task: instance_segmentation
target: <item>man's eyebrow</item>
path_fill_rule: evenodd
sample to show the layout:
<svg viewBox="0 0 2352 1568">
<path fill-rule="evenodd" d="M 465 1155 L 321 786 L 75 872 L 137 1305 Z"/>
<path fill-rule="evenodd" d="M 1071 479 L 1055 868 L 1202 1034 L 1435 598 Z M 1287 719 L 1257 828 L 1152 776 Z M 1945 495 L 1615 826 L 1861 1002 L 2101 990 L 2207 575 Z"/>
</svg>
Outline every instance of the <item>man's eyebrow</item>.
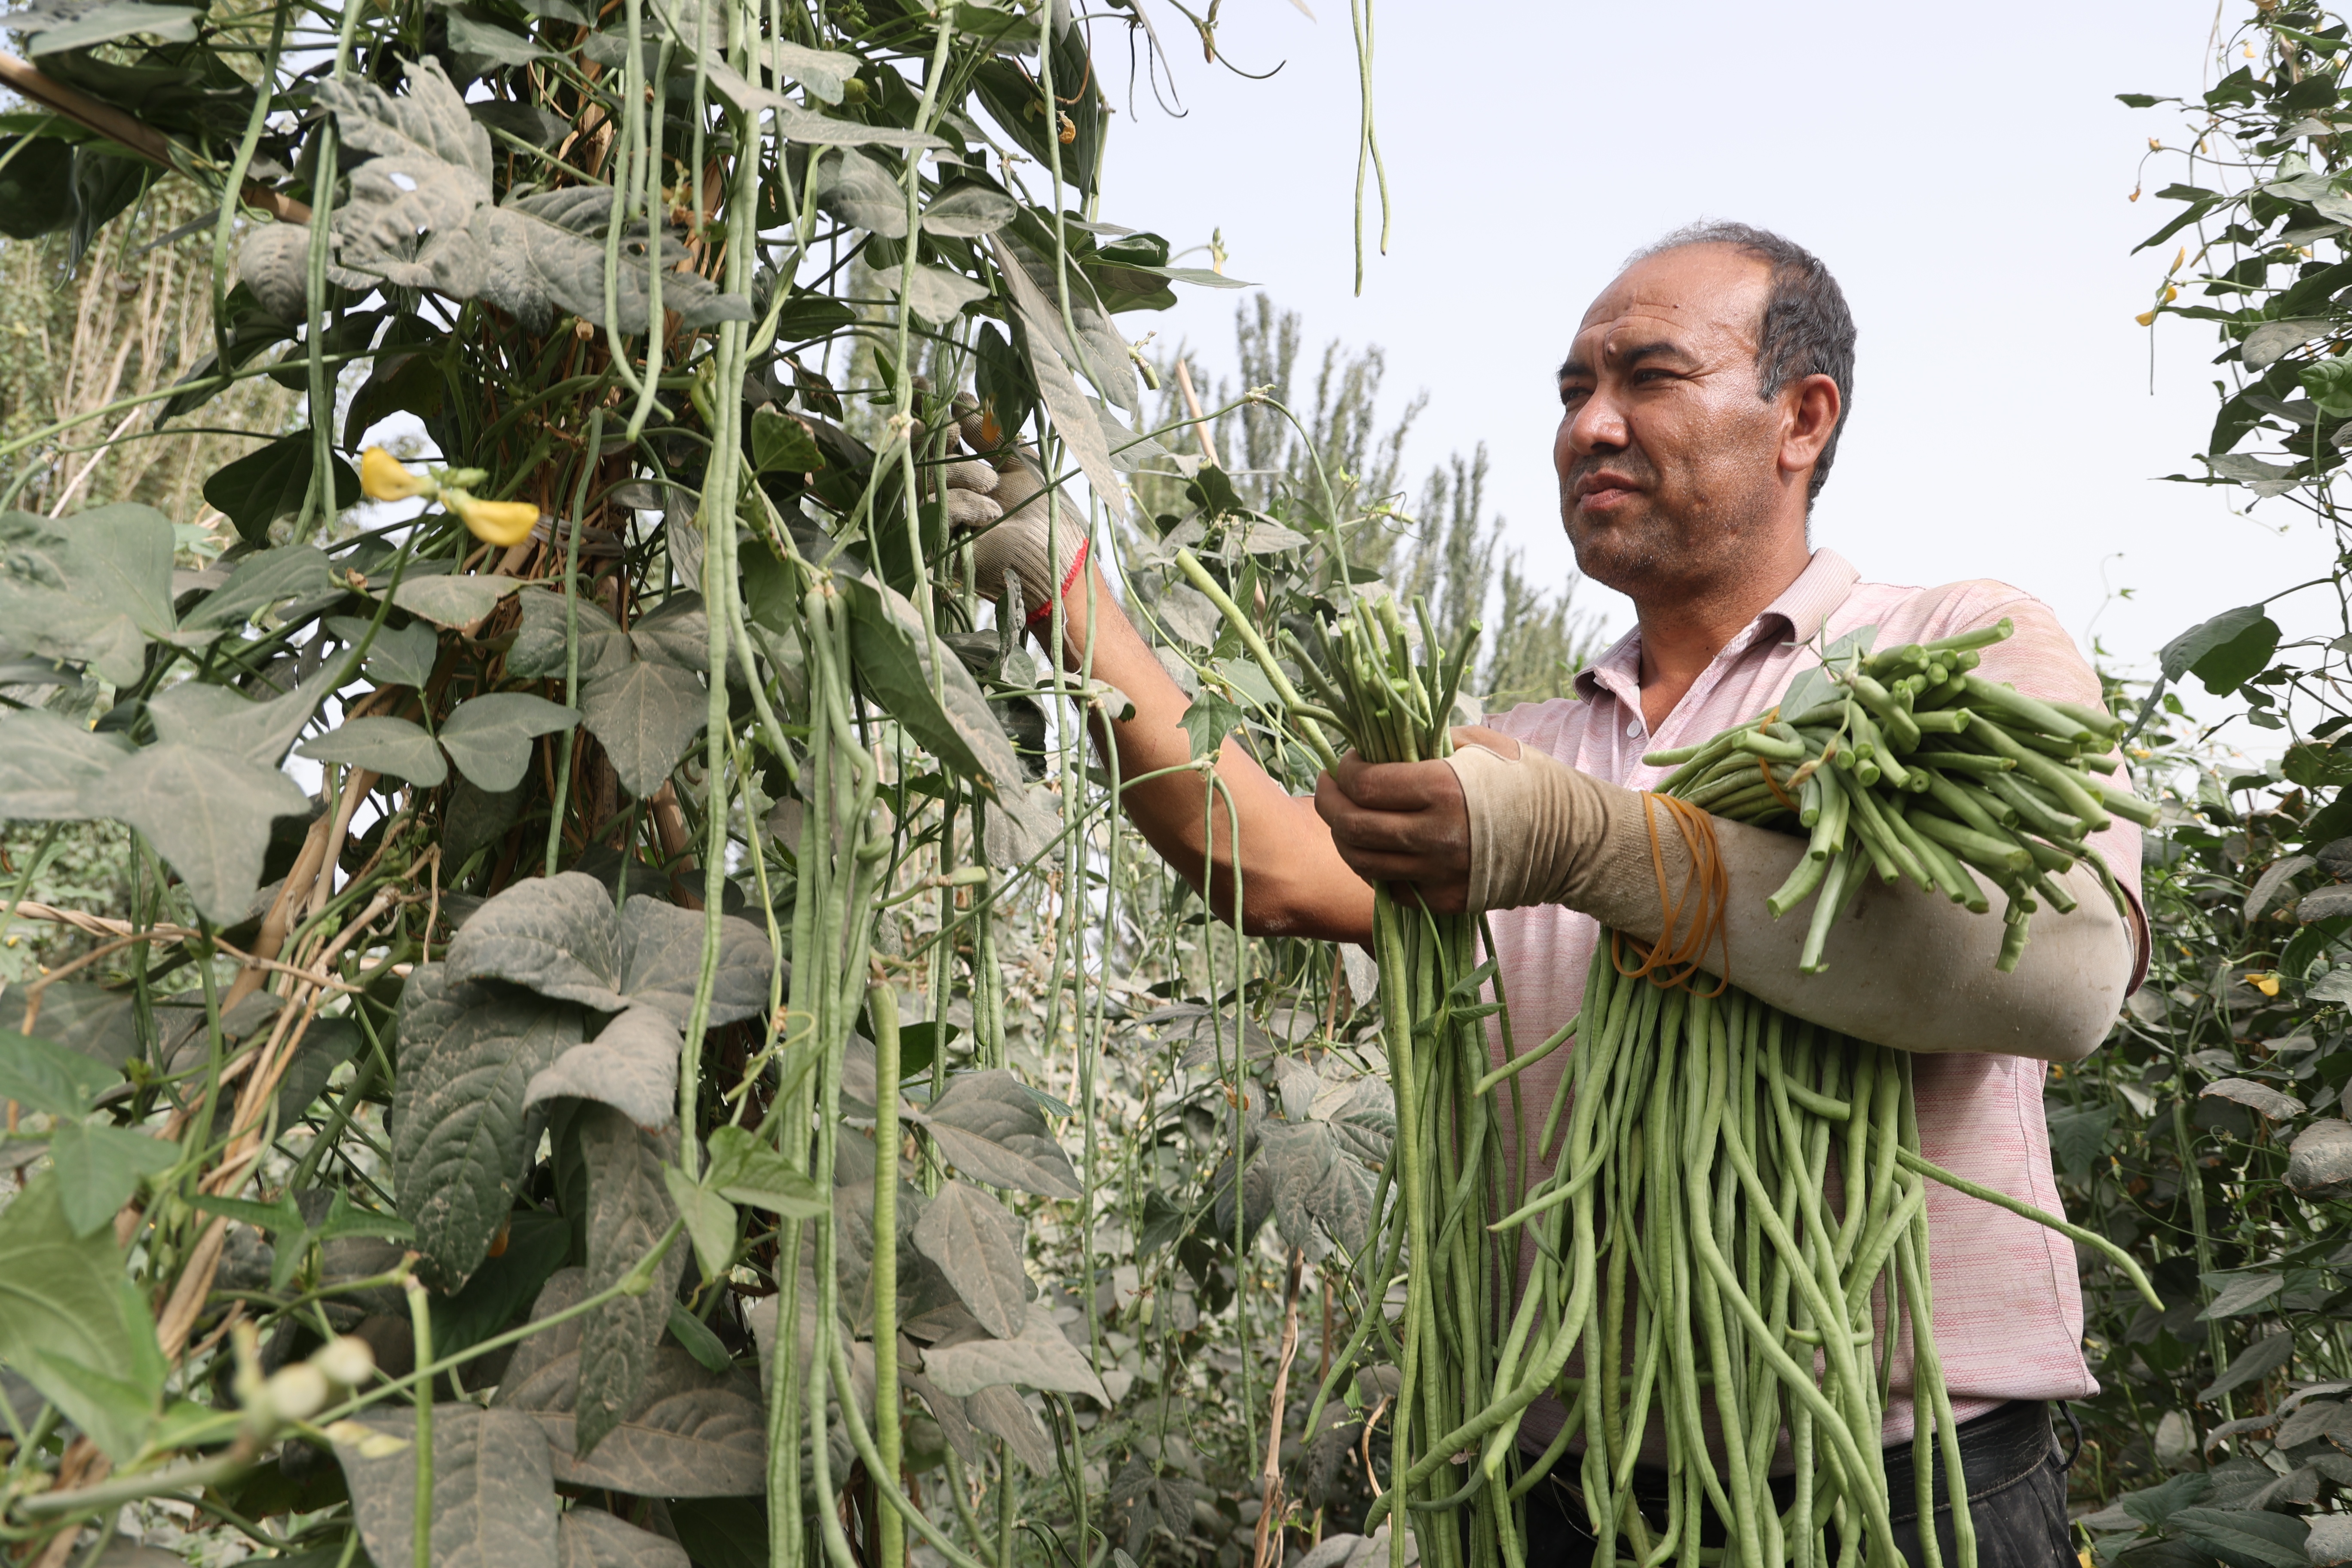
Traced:
<svg viewBox="0 0 2352 1568">
<path fill-rule="evenodd" d="M 1671 339 L 1658 339 L 1612 352 L 1610 356 L 1623 367 L 1630 367 L 1645 360 L 1664 358 L 1693 363 L 1696 360 L 1684 346 Z M 1557 379 L 1564 381 L 1573 377 L 1591 377 L 1594 374 L 1591 365 L 1580 356 L 1572 353 L 1558 367 Z"/>
</svg>

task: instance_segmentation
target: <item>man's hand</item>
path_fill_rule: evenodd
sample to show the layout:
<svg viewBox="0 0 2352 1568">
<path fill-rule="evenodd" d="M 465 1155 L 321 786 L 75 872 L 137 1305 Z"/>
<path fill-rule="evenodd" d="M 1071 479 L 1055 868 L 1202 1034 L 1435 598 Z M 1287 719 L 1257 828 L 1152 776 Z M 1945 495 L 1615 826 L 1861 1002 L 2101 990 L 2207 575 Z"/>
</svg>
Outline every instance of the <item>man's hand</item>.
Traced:
<svg viewBox="0 0 2352 1568">
<path fill-rule="evenodd" d="M 1429 910 L 1441 913 L 1460 913 L 1467 907 L 1471 865 L 1470 814 L 1458 774 L 1444 761 L 1381 764 L 1368 763 L 1351 752 L 1336 771 L 1318 779 L 1315 804 L 1343 860 L 1370 884 L 1409 884 Z M 1518 742 L 1484 727 L 1460 727 L 1452 731 L 1457 746 L 1480 745 L 1513 760 L 1519 755 Z"/>
<path fill-rule="evenodd" d="M 945 509 L 952 528 L 977 532 L 972 557 L 979 593 L 1001 603 L 1008 568 L 1020 581 L 1024 617 L 1034 621 L 1050 605 L 1056 588 L 1074 583 L 1085 559 L 1084 514 L 1063 494 L 1052 507 L 1059 524 L 1057 542 L 1052 534 L 1045 479 L 1032 450 L 1009 448 L 986 427 L 986 416 L 975 408 L 962 413 L 947 437 L 948 451 L 970 450 L 992 455 L 950 462 L 941 468 Z M 970 405 L 959 399 L 960 412 Z"/>
</svg>

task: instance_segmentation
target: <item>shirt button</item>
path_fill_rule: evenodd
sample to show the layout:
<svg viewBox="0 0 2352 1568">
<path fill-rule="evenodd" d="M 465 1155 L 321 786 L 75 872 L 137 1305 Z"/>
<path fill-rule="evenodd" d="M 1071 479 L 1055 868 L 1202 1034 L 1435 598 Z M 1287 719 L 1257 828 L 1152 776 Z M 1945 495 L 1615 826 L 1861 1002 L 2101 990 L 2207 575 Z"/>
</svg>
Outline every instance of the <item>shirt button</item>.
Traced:
<svg viewBox="0 0 2352 1568">
<path fill-rule="evenodd" d="M 1624 733 L 1630 738 L 1639 738 L 1643 732 L 1643 727 L 1642 722 L 1638 718 L 1628 721 Z"/>
</svg>

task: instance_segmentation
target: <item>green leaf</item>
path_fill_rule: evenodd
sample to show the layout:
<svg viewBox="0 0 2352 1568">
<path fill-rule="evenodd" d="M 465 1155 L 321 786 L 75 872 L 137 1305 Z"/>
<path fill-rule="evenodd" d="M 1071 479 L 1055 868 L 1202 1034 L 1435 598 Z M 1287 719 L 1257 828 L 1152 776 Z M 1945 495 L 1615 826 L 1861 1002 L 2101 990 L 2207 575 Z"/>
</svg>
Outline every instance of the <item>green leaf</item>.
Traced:
<svg viewBox="0 0 2352 1568">
<path fill-rule="evenodd" d="M 1243 721 L 1243 710 L 1211 690 L 1204 689 L 1188 705 L 1180 723 L 1189 737 L 1190 753 L 1193 758 L 1216 755 L 1225 738 Z"/>
<path fill-rule="evenodd" d="M 537 41 L 499 25 L 464 6 L 452 6 L 447 10 L 449 47 L 456 53 L 496 66 L 519 67 L 550 57 L 551 52 Z"/>
<path fill-rule="evenodd" d="M 518 602 L 521 616 L 514 642 L 507 653 L 507 673 L 520 679 L 561 679 L 566 669 L 566 614 L 562 594 L 535 587 L 520 594 Z M 578 674 L 583 682 L 623 668 L 632 656 L 629 637 L 599 603 L 583 595 L 575 597 L 579 647 Z"/>
<path fill-rule="evenodd" d="M 957 1076 L 927 1112 L 908 1114 L 928 1127 L 944 1157 L 967 1175 L 993 1185 L 1012 1187 L 1047 1197 L 1074 1199 L 1081 1195 L 1075 1172 L 1029 1090 L 1007 1070 L 992 1069 Z"/>
<path fill-rule="evenodd" d="M 123 1275 L 123 1257 L 108 1231 L 77 1237 L 66 1217 L 60 1179 L 52 1173 L 34 1180 L 0 1210 L 0 1361 L 20 1373 L 118 1462 L 130 1458 L 143 1435 L 144 1423 L 130 1419 L 108 1399 L 91 1397 L 74 1369 L 125 1369 L 144 1363 L 117 1287 Z"/>
<path fill-rule="evenodd" d="M 1041 1391 L 1088 1395 L 1108 1408 L 1113 1402 L 1083 1355 L 1046 1312 L 1029 1312 L 1021 1335 L 1008 1339 L 968 1340 L 957 1344 L 933 1346 L 924 1356 L 925 1375 L 945 1394 L 965 1398 L 991 1386 L 1009 1384 Z"/>
<path fill-rule="evenodd" d="M 52 1116 L 71 1118 L 86 1114 L 99 1093 L 120 1079 L 121 1074 L 110 1065 L 41 1037 L 30 1037 L 10 1031 L 0 1031 L 0 1100 L 13 1100 Z"/>
<path fill-rule="evenodd" d="M 680 1302 L 672 1302 L 667 1323 L 668 1331 L 704 1371 L 723 1375 L 732 1368 L 732 1359 L 715 1333 Z"/>
<path fill-rule="evenodd" d="M 2053 1157 L 2060 1170 L 2081 1180 L 2091 1174 L 2115 1116 L 2113 1105 L 2094 1105 L 2076 1110 L 2047 1112 L 2048 1136 Z"/>
<path fill-rule="evenodd" d="M 32 239 L 63 228 L 74 214 L 72 178 L 74 153 L 72 144 L 59 138 L 33 133 L 0 137 L 0 156 L 7 156 L 5 166 L 0 168 L 0 236 L 17 240 Z"/>
<path fill-rule="evenodd" d="M 670 594 L 655 610 L 634 622 L 627 634 L 630 646 L 639 658 L 695 673 L 707 673 L 709 662 L 709 624 L 699 592 L 685 591 Z"/>
<path fill-rule="evenodd" d="M 581 695 L 586 727 L 603 745 L 624 788 L 639 800 L 656 793 L 705 725 L 709 700 L 702 680 L 694 675 L 668 665 L 640 660 L 587 683 Z"/>
<path fill-rule="evenodd" d="M 461 1287 L 478 1267 L 508 1213 L 530 1151 L 525 1144 L 525 1088 L 531 1079 L 583 1037 L 581 1011 L 494 985 L 460 981 L 442 963 L 419 965 L 403 990 L 398 1018 L 399 1062 L 391 1123 L 394 1172 L 402 1215 L 416 1227 L 416 1244 L 447 1289 Z"/>
<path fill-rule="evenodd" d="M 912 1238 L 917 1248 L 937 1264 L 957 1295 L 982 1328 L 999 1340 L 1018 1336 L 1028 1318 L 1029 1281 L 1022 1262 L 1022 1234 L 1019 1221 L 996 1198 L 967 1182 L 950 1181 L 930 1198 L 915 1226 Z"/>
<path fill-rule="evenodd" d="M 679 1215 L 660 1174 L 677 1139 L 647 1135 L 618 1110 L 592 1101 L 583 1106 L 576 1121 L 588 1174 L 588 1292 L 600 1293 L 629 1274 Z M 583 1317 L 573 1453 L 584 1461 L 636 1405 L 648 1379 L 685 1260 L 682 1250 L 672 1245 L 655 1269 L 651 1289 L 642 1295 L 618 1297 Z"/>
<path fill-rule="evenodd" d="M 361 1044 L 360 1031 L 350 1017 L 313 1019 L 281 1079 L 276 1098 L 279 1128 L 289 1129 L 309 1110 L 325 1090 L 335 1068 L 351 1058 Z"/>
<path fill-rule="evenodd" d="M 331 732 L 311 738 L 297 748 L 298 754 L 310 759 L 351 764 L 427 788 L 437 787 L 446 780 L 448 768 L 431 735 L 412 721 L 387 716 L 371 716 L 348 721 Z"/>
<path fill-rule="evenodd" d="M 2154 1529 L 2163 1529 L 2173 1511 L 2201 1500 L 2212 1489 L 2210 1477 L 2195 1471 L 2174 1477 L 2158 1485 L 2126 1494 L 2117 1504 L 2125 1512 Z"/>
<path fill-rule="evenodd" d="M 877 285 L 896 296 L 902 292 L 906 306 L 922 320 L 942 326 L 955 320 L 969 303 L 990 297 L 989 287 L 963 275 L 937 267 L 917 264 L 910 282 L 906 280 L 903 267 L 886 268 L 874 273 Z"/>
<path fill-rule="evenodd" d="M 87 663 L 119 688 L 134 685 L 142 670 L 146 640 L 174 631 L 170 586 L 174 540 L 171 522 L 159 512 L 136 503 L 118 503 L 53 521 L 21 512 L 0 513 L 0 625 L 11 647 L 53 658 Z"/>
<path fill-rule="evenodd" d="M 2267 617 L 2262 605 L 2245 605 L 2224 612 L 2171 639 L 2159 652 L 2160 669 L 2166 680 L 2178 680 L 2209 653 L 2232 641 Z"/>
<path fill-rule="evenodd" d="M 847 147 L 835 147 L 820 155 L 815 180 L 815 205 L 840 223 L 887 238 L 903 238 L 907 233 L 906 197 L 894 177 L 878 162 Z"/>
<path fill-rule="evenodd" d="M 2284 1289 L 2286 1281 L 2282 1274 L 2265 1271 L 2255 1271 L 2231 1277 L 2198 1317 L 2199 1321 L 2218 1320 L 2240 1315 L 2261 1308 Z"/>
<path fill-rule="evenodd" d="M 167 743 L 182 742 L 221 752 L 236 754 L 256 766 L 275 771 L 335 682 L 336 669 L 319 671 L 296 690 L 253 701 L 235 688 L 190 681 L 168 688 L 150 701 L 149 711 L 160 740 Z"/>
<path fill-rule="evenodd" d="M 604 231 L 611 216 L 612 191 L 604 186 L 584 186 L 515 196 L 501 207 L 477 207 L 468 228 L 481 248 L 484 274 L 478 296 L 515 315 L 534 331 L 548 331 L 558 310 L 604 327 Z M 751 319 L 749 302 L 743 296 L 721 292 L 697 271 L 674 269 L 689 253 L 665 227 L 658 241 L 659 276 L 664 310 L 677 312 L 686 326 L 703 327 Z M 656 246 L 633 226 L 619 244 L 621 265 L 615 284 L 619 331 L 634 335 L 647 331 Z"/>
<path fill-rule="evenodd" d="M 171 1169 L 179 1161 L 180 1148 L 133 1131 L 68 1119 L 58 1123 L 51 1134 L 49 1149 L 61 1186 L 61 1199 L 68 1222 L 76 1237 L 87 1237 L 110 1225 L 138 1188 L 141 1178 Z"/>
<path fill-rule="evenodd" d="M 299 516 L 310 488 L 315 461 L 313 433 L 306 429 L 281 437 L 217 469 L 204 484 L 205 500 L 229 519 L 243 538 L 257 545 L 268 545 L 273 526 Z M 333 512 L 356 505 L 362 497 L 358 475 L 339 457 L 333 461 Z"/>
<path fill-rule="evenodd" d="M 449 1401 L 434 1405 L 432 1430 L 433 1490 L 429 1552 L 436 1568 L 556 1568 L 559 1512 L 548 1444 L 536 1421 L 520 1412 Z M 377 1563 L 405 1564 L 414 1562 L 416 1472 L 414 1414 L 373 1410 L 331 1427 L 335 1455 L 348 1484 L 356 1521 L 369 1557 Z"/>
<path fill-rule="evenodd" d="M 2220 1396 L 2246 1384 L 2263 1379 L 2290 1361 L 2294 1351 L 2294 1336 L 2291 1327 L 2256 1340 L 2231 1360 L 2228 1367 L 2196 1396 L 2200 1404 L 2214 1404 Z"/>
<path fill-rule="evenodd" d="M 732 1204 L 711 1188 L 699 1185 L 676 1166 L 665 1166 L 662 1177 L 683 1220 L 704 1279 L 722 1279 L 732 1266 L 739 1235 L 738 1217 Z M 676 1326 L 674 1310 L 672 1321 L 673 1332 Z"/>
<path fill-rule="evenodd" d="M 438 637 L 433 626 L 420 622 L 397 630 L 387 626 L 377 629 L 362 666 L 368 677 L 379 686 L 423 687 L 429 682 L 438 651 Z M 369 621 L 354 616 L 332 616 L 323 623 L 329 633 L 349 646 L 357 646 L 368 630 Z"/>
<path fill-rule="evenodd" d="M 84 789 L 135 750 L 127 738 L 114 732 L 95 733 L 49 710 L 31 708 L 0 718 L 0 818 L 21 821 L 73 820 L 85 815 L 79 801 Z"/>
<path fill-rule="evenodd" d="M 927 233 L 975 239 L 996 231 L 1013 221 L 1020 209 L 1013 199 L 991 184 L 977 180 L 959 179 L 945 183 L 922 213 L 922 226 Z"/>
<path fill-rule="evenodd" d="M 751 440 L 755 468 L 761 472 L 810 473 L 824 468 L 824 458 L 808 427 L 803 421 L 763 405 L 752 414 Z"/>
<path fill-rule="evenodd" d="M 524 692 L 497 692 L 471 699 L 459 704 L 441 725 L 437 739 L 461 773 L 479 787 L 496 794 L 514 787 L 523 779 L 537 736 L 570 730 L 581 721 L 579 711 Z"/>
<path fill-rule="evenodd" d="M 92 47 L 133 36 L 143 36 L 163 43 L 194 42 L 203 10 L 142 3 L 138 0 L 100 0 L 94 4 L 61 4 L 52 0 L 13 20 L 15 26 L 28 33 L 27 53 L 35 58 Z M 44 18 L 54 18 L 43 26 Z"/>
<path fill-rule="evenodd" d="M 748 1379 L 739 1373 L 713 1376 L 677 1346 L 662 1345 L 653 1356 L 637 1399 L 592 1454 L 573 1454 L 577 1422 L 572 1406 L 585 1367 L 593 1367 L 589 1340 L 575 1319 L 543 1331 L 520 1344 L 500 1383 L 494 1407 L 528 1411 L 539 1421 L 554 1453 L 556 1477 L 567 1486 L 604 1487 L 635 1495 L 688 1498 L 753 1495 L 764 1490 L 764 1418 Z M 582 1270 L 559 1272 L 534 1308 L 535 1321 L 573 1304 L 590 1292 Z M 662 1327 L 667 1327 L 668 1301 L 664 1300 Z"/>
<path fill-rule="evenodd" d="M 2310 1568 L 2305 1545 L 2309 1526 L 2303 1518 L 2258 1510 L 2192 1507 L 2174 1510 L 2168 1521 L 2168 1529 L 2212 1552 L 2235 1568 Z"/>
<path fill-rule="evenodd" d="M 567 1510 L 560 1516 L 557 1541 L 560 1568 L 690 1568 L 687 1551 L 675 1542 L 628 1523 L 601 1510 L 582 1505 Z"/>
<path fill-rule="evenodd" d="M 561 1216 L 524 1207 L 507 1215 L 507 1246 L 498 1256 L 486 1258 L 460 1291 L 434 1306 L 435 1347 L 437 1354 L 455 1354 L 505 1329 L 538 1296 L 551 1276 L 568 1260 L 573 1238 L 572 1224 Z"/>
<path fill-rule="evenodd" d="M 676 1119 L 681 1037 L 678 1025 L 658 1008 L 636 1005 L 612 1020 L 593 1040 L 572 1047 L 530 1079 L 525 1093 L 526 1109 L 560 1096 L 596 1100 L 619 1110 L 642 1128 L 659 1129 Z"/>
<path fill-rule="evenodd" d="M 308 814 L 309 799 L 283 773 L 185 741 L 161 742 L 126 760 L 82 790 L 81 805 L 89 815 L 122 820 L 140 831 L 179 875 L 197 910 L 215 922 L 228 924 L 245 917 L 257 889 L 273 819 Z"/>
<path fill-rule="evenodd" d="M 334 592 L 328 558 L 314 546 L 304 544 L 257 552 L 236 563 L 228 582 L 195 605 L 182 624 L 184 630 L 232 630 L 241 626 L 260 611 L 285 602 Z"/>
<path fill-rule="evenodd" d="M 689 1019 L 708 917 L 636 894 L 616 916 L 604 884 L 581 872 L 519 882 L 485 903 L 464 925 L 446 955 L 452 973 L 461 979 L 495 978 L 530 987 L 543 994 L 615 1013 L 639 1004 L 658 1009 L 680 1028 Z M 709 1018 L 713 1026 L 765 1013 L 771 955 L 765 933 L 747 921 L 729 915 L 720 921 L 719 967 Z"/>
<path fill-rule="evenodd" d="M 942 763 L 995 797 L 1018 792 L 1025 784 L 1018 759 L 977 684 L 950 649 L 925 628 L 913 605 L 887 585 L 866 578 L 844 578 L 841 584 L 851 615 L 851 640 L 856 673 L 883 708 Z"/>
<path fill-rule="evenodd" d="M 496 608 L 499 599 L 522 586 L 520 579 L 470 574 L 454 575 L 404 576 L 392 595 L 394 605 L 423 619 L 442 626 L 466 626 L 479 622 Z"/>
<path fill-rule="evenodd" d="M 788 1220 L 818 1219 L 832 1213 L 832 1200 L 805 1174 L 794 1169 L 783 1156 L 752 1132 L 732 1125 L 714 1129 L 709 1141 L 711 1164 L 709 1185 L 731 1201 L 765 1209 Z"/>
</svg>

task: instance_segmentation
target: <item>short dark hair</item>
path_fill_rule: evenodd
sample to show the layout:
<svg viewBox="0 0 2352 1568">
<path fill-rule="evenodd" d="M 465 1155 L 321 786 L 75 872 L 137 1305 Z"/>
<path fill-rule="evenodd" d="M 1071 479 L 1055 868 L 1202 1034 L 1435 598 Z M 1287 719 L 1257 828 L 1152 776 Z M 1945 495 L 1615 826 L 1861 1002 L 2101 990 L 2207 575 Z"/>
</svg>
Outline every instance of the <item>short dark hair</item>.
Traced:
<svg viewBox="0 0 2352 1568">
<path fill-rule="evenodd" d="M 1679 228 L 1628 257 L 1627 266 L 1672 250 L 1704 245 L 1727 245 L 1765 262 L 1769 269 L 1769 288 L 1762 316 L 1756 362 L 1763 399 L 1770 400 L 1791 381 L 1818 374 L 1830 376 L 1841 393 L 1841 415 L 1809 478 L 1808 504 L 1817 496 L 1830 470 L 1845 418 L 1851 410 L 1856 330 L 1842 289 L 1824 264 L 1814 254 L 1780 235 L 1741 222 L 1702 220 Z"/>
</svg>

